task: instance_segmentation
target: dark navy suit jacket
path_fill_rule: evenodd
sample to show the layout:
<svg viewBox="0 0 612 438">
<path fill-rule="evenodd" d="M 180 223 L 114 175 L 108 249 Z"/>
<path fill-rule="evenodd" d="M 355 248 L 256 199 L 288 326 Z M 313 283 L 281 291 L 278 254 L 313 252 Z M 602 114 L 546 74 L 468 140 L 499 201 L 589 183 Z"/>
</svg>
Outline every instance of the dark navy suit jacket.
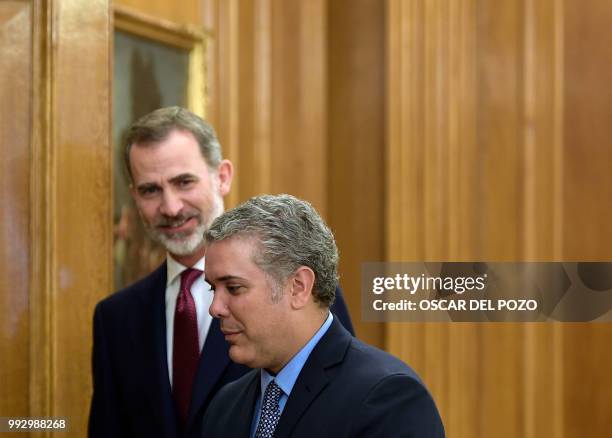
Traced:
<svg viewBox="0 0 612 438">
<path fill-rule="evenodd" d="M 212 398 L 221 387 L 250 371 L 247 367 L 235 364 L 228 357 L 228 346 L 220 330 L 218 319 L 213 319 L 200 357 L 186 430 L 180 430 L 168 376 L 165 313 L 166 263 L 147 277 L 101 301 L 96 307 L 94 315 L 93 378 L 94 391 L 91 406 L 89 422 L 89 438 L 148 437 L 200 437 L 203 415 Z M 346 327 L 353 332 L 346 305 L 338 288 L 336 302 L 332 309 Z"/>
<path fill-rule="evenodd" d="M 387 353 L 365 344 L 354 338 L 335 320 L 309 356 L 289 396 L 274 433 L 275 438 L 297 438 L 392 437 L 439 438 L 444 437 L 444 428 L 436 407 L 430 395 L 415 373 L 404 363 Z M 249 438 L 256 398 L 260 395 L 259 370 L 252 370 L 246 375 L 221 389 L 210 404 L 203 421 L 203 437 Z"/>
</svg>

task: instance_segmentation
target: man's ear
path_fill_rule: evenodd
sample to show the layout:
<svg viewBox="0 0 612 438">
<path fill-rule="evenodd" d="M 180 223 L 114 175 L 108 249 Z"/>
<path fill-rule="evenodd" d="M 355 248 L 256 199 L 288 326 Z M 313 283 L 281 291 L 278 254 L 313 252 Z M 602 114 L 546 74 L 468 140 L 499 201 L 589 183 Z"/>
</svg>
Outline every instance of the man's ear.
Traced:
<svg viewBox="0 0 612 438">
<path fill-rule="evenodd" d="M 219 189 L 221 196 L 225 196 L 230 192 L 233 175 L 233 166 L 230 160 L 223 159 L 217 168 L 217 176 L 219 183 Z"/>
<path fill-rule="evenodd" d="M 291 305 L 294 309 L 299 309 L 304 307 L 312 298 L 315 279 L 315 275 L 312 269 L 306 266 L 300 266 L 291 277 L 290 284 L 289 297 Z"/>
</svg>

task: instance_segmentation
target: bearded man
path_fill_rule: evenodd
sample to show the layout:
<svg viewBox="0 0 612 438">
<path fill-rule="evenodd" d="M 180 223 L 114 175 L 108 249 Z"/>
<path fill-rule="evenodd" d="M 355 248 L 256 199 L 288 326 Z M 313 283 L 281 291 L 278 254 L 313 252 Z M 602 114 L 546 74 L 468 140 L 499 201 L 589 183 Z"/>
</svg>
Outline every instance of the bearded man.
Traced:
<svg viewBox="0 0 612 438">
<path fill-rule="evenodd" d="M 156 110 L 135 122 L 129 130 L 126 142 L 125 159 L 131 182 L 130 190 L 142 220 L 151 237 L 165 247 L 167 254 L 165 262 L 147 277 L 101 301 L 96 307 L 94 316 L 93 377 L 94 390 L 90 412 L 89 437 L 183 437 L 200 436 L 203 415 L 214 394 L 225 384 L 245 374 L 249 368 L 231 362 L 218 320 L 213 320 L 208 312 L 213 296 L 209 285 L 203 278 L 206 251 L 204 233 L 209 226 L 224 210 L 223 198 L 230 191 L 233 173 L 232 162 L 222 158 L 221 148 L 212 127 L 198 116 L 181 107 L 170 107 Z M 333 309 L 346 328 L 353 331 L 346 306 L 338 290 L 339 301 Z"/>
</svg>

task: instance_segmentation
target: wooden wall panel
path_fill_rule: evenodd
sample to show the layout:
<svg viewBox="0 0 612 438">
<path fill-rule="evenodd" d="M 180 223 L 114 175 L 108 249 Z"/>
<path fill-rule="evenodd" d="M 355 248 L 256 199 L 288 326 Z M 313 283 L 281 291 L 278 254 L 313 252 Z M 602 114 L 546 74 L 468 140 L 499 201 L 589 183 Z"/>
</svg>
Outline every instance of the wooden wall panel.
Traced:
<svg viewBox="0 0 612 438">
<path fill-rule="evenodd" d="M 610 147 L 603 146 L 610 135 L 607 120 L 612 116 L 605 79 L 610 76 L 608 24 L 612 11 L 606 2 L 522 1 L 518 2 L 468 1 L 388 1 L 388 70 L 387 253 L 390 260 L 610 260 L 612 230 Z M 387 329 L 387 348 L 414 365 L 430 387 L 441 409 L 449 436 L 468 437 L 494 436 L 571 437 L 605 435 L 610 428 L 609 409 L 612 382 L 606 372 L 612 361 L 604 340 L 610 337 L 607 325 L 502 324 L 390 324 Z"/>
<path fill-rule="evenodd" d="M 111 118 L 111 63 L 112 31 L 109 2 L 101 0 L 89 3 L 86 9 L 79 0 L 57 2 L 52 17 L 55 37 L 53 57 L 51 118 L 53 157 L 51 173 L 53 178 L 52 205 L 52 216 L 54 224 L 51 234 L 53 257 L 53 293 L 50 301 L 52 344 L 52 412 L 57 415 L 68 415 L 71 419 L 72 429 L 82 435 L 86 429 L 91 393 L 91 322 L 95 303 L 112 289 L 112 199 L 110 122 Z"/>
<path fill-rule="evenodd" d="M 256 194 L 286 192 L 308 199 L 325 215 L 327 203 L 327 169 L 319 163 L 326 163 L 326 77 L 325 2 L 321 0 L 313 2 L 262 0 L 247 2 L 228 1 L 224 2 L 211 0 L 204 3 L 204 22 L 209 25 L 214 36 L 210 74 L 210 119 L 217 129 L 226 155 L 236 164 L 235 188 L 228 204 L 234 204 Z"/>
<path fill-rule="evenodd" d="M 522 95 L 519 101 L 523 114 L 523 126 L 519 125 L 522 138 L 522 218 L 518 221 L 522 237 L 522 260 L 562 260 L 566 258 L 562 251 L 562 233 L 563 221 L 561 193 L 564 188 L 560 163 L 563 151 L 563 97 L 561 93 L 564 77 L 562 65 L 563 59 L 563 34 L 564 16 L 563 1 L 540 2 L 529 0 L 522 5 L 524 13 L 522 61 L 523 69 Z M 564 359 L 564 327 L 560 324 L 525 324 L 523 328 L 522 361 L 518 364 L 523 368 L 524 376 L 520 392 L 523 402 L 523 428 L 525 437 L 551 436 L 555 437 L 574 436 L 565 430 L 563 422 L 566 393 L 563 378 L 567 363 Z"/>
<path fill-rule="evenodd" d="M 577 258 L 586 258 L 596 260 L 611 259 L 612 251 L 609 244 L 612 240 L 612 149 L 610 145 L 610 118 L 612 114 L 612 92 L 607 85 L 612 71 L 612 33 L 608 25 L 612 19 L 612 5 L 604 0 L 591 0 L 584 2 L 567 2 L 565 7 L 564 58 L 564 130 L 563 179 L 574 184 L 566 184 L 563 197 L 564 237 L 564 252 Z"/>
<path fill-rule="evenodd" d="M 261 0 L 249 2 L 208 0 L 203 3 L 204 21 L 213 35 L 209 74 L 210 92 L 209 118 L 217 128 L 225 153 L 235 162 L 236 178 L 228 206 L 258 194 L 286 192 L 310 200 L 329 222 L 337 234 L 342 256 L 342 282 L 359 336 L 382 347 L 382 326 L 361 323 L 359 304 L 359 272 L 362 261 L 377 260 L 383 258 L 383 216 L 384 74 L 384 3 L 373 1 L 352 2 Z"/>
<path fill-rule="evenodd" d="M 236 163 L 237 175 L 229 206 L 261 192 L 290 192 L 309 199 L 325 214 L 337 233 L 344 264 L 342 272 L 354 319 L 359 319 L 355 271 L 359 259 L 375 260 L 383 250 L 389 260 L 545 260 L 610 258 L 610 148 L 606 147 L 610 100 L 607 93 L 610 7 L 605 0 L 571 1 L 389 0 L 385 2 L 356 1 L 204 0 L 201 6 L 203 20 L 214 36 L 210 58 L 210 118 L 218 130 L 226 154 Z M 604 346 L 608 331 L 603 326 L 390 324 L 386 329 L 387 347 L 417 368 L 435 394 L 451 436 L 547 436 L 558 437 L 600 435 L 610 428 L 603 410 L 610 404 L 611 383 L 606 371 L 612 361 Z M 191 5 L 180 11 L 163 11 L 162 2 L 121 1 L 176 22 L 197 23 L 198 12 Z M 360 335 L 373 343 L 385 337 L 370 325 L 357 323 Z M 380 144 L 379 123 L 386 123 L 387 149 L 378 155 L 364 143 Z M 386 27 L 387 50 L 383 56 L 378 34 Z M 382 191 L 375 176 L 376 168 L 387 179 Z M 379 111 L 383 93 L 387 111 Z M 384 214 L 376 206 L 384 198 Z M 384 19 L 379 18 L 382 6 L 387 7 Z"/>
<path fill-rule="evenodd" d="M 0 221 L 0 317 L 1 323 L 0 354 L 2 358 L 0 410 L 4 416 L 60 416 L 69 418 L 71 436 L 85 436 L 91 391 L 90 361 L 91 353 L 91 323 L 94 304 L 109 292 L 112 284 L 110 260 L 112 243 L 110 149 L 110 55 L 111 40 L 110 5 L 106 0 L 91 1 L 85 9 L 78 0 L 40 2 L 0 2 L 0 40 L 2 47 L 0 98 L 2 159 L 0 173 L 1 185 L 0 198 L 6 210 Z M 32 432 L 29 436 L 47 436 L 42 432 Z"/>
<path fill-rule="evenodd" d="M 213 120 L 223 149 L 224 156 L 232 160 L 235 168 L 234 181 L 234 187 L 229 196 L 229 207 L 236 205 L 240 198 L 240 194 L 236 189 L 241 183 L 240 139 L 238 127 L 239 123 L 239 95 L 247 91 L 240 87 L 238 82 L 240 54 L 238 45 L 240 28 L 239 23 L 239 7 L 240 3 L 236 0 L 231 0 L 226 2 L 217 2 L 215 10 L 215 19 L 218 25 L 214 27 L 215 36 L 213 44 L 215 48 L 215 60 L 212 61 L 213 65 L 209 71 L 214 72 L 214 78 L 211 82 L 211 114 L 219 116 Z"/>
<path fill-rule="evenodd" d="M 31 263 L 30 242 L 30 152 L 32 117 L 32 26 L 33 14 L 31 5 L 27 1 L 0 2 L 0 78 L 0 156 L 0 204 L 4 207 L 0 224 L 0 355 L 2 362 L 0 369 L 0 411 L 3 416 L 26 415 L 29 411 L 29 369 L 31 364 L 29 347 L 30 329 L 30 267 Z"/>
<path fill-rule="evenodd" d="M 525 15 L 522 2 L 478 2 L 476 10 L 477 29 L 475 54 L 477 82 L 476 92 L 476 144 L 479 164 L 475 171 L 480 181 L 482 197 L 472 206 L 471 227 L 480 229 L 480 258 L 475 254 L 463 254 L 463 258 L 508 261 L 521 260 L 523 255 L 522 215 L 524 199 L 523 182 L 524 178 L 522 138 L 523 108 L 521 104 L 523 81 L 523 36 Z M 525 434 L 525 416 L 523 388 L 518 386 L 526 377 L 522 361 L 524 357 L 523 326 L 516 324 L 488 324 L 478 327 L 481 360 L 478 365 L 480 390 L 478 395 L 481 403 L 479 429 L 482 436 L 494 435 L 511 437 Z"/>
<path fill-rule="evenodd" d="M 272 143 L 271 192 L 285 192 L 309 200 L 324 217 L 327 209 L 327 172 L 325 166 L 327 150 L 325 124 L 326 119 L 325 70 L 325 2 L 320 0 L 309 2 L 273 0 L 272 4 L 271 81 L 272 85 L 271 102 Z"/>
<path fill-rule="evenodd" d="M 467 30 L 476 28 L 477 18 L 476 9 L 471 2 L 464 2 L 457 6 L 456 2 L 389 1 L 387 12 L 387 136 L 386 187 L 387 259 L 397 261 L 463 259 L 470 250 L 480 250 L 481 229 L 473 229 L 469 208 L 483 200 L 486 190 L 473 170 L 484 167 L 477 139 L 475 114 L 468 110 L 476 108 L 477 96 L 473 91 L 478 71 L 475 35 Z M 482 411 L 483 381 L 493 379 L 505 369 L 484 371 L 480 364 L 487 359 L 479 347 L 483 336 L 478 327 L 468 324 L 452 327 L 441 324 L 395 324 L 387 325 L 386 348 L 416 368 L 435 397 L 449 436 L 480 436 L 488 421 Z"/>
<path fill-rule="evenodd" d="M 564 183 L 562 195 L 563 243 L 563 258 L 578 260 L 612 260 L 612 148 L 609 141 L 612 136 L 612 94 L 609 83 L 612 72 L 612 31 L 609 24 L 612 19 L 612 4 L 604 0 L 591 0 L 584 2 L 565 2 L 564 20 L 563 97 L 563 153 L 561 157 L 562 177 Z M 609 324 L 582 325 L 564 329 L 564 360 L 567 365 L 563 376 L 566 390 L 563 423 L 568 436 L 594 436 L 607 434 L 612 428 L 612 417 L 608 414 L 612 401 L 612 377 L 608 371 L 612 366 L 612 353 L 609 348 L 612 330 Z"/>
<path fill-rule="evenodd" d="M 236 90 L 238 95 L 237 126 L 241 146 L 238 155 L 238 159 L 240 164 L 238 174 L 238 185 L 233 188 L 242 196 L 249 197 L 248 193 L 257 194 L 261 188 L 258 183 L 258 176 L 263 171 L 256 165 L 251 164 L 257 163 L 257 159 L 261 154 L 256 145 L 255 131 L 259 124 L 256 118 L 261 111 L 270 108 L 269 102 L 265 108 L 258 107 L 256 103 L 257 89 L 256 81 L 258 80 L 257 65 L 269 65 L 269 53 L 267 58 L 258 58 L 255 52 L 256 46 L 259 42 L 256 33 L 256 2 L 243 2 L 240 6 L 237 19 L 239 32 L 237 36 L 239 66 L 237 76 Z"/>
<path fill-rule="evenodd" d="M 362 322 L 360 315 L 361 298 L 360 293 L 361 266 L 363 262 L 384 260 L 384 148 L 384 98 L 385 70 L 384 55 L 385 33 L 385 10 L 383 2 L 368 0 L 335 0 L 328 3 L 327 57 L 328 145 L 328 218 L 340 250 L 340 270 L 341 282 L 352 316 L 358 336 L 368 343 L 383 347 L 384 326 L 380 323 Z"/>
</svg>

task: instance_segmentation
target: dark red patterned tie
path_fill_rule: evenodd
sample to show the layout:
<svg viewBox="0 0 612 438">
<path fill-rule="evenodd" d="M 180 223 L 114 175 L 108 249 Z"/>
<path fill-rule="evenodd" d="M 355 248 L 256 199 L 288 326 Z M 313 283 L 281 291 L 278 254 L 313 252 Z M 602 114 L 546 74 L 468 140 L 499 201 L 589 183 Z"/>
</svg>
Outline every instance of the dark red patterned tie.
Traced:
<svg viewBox="0 0 612 438">
<path fill-rule="evenodd" d="M 196 374 L 199 355 L 197 316 L 195 304 L 190 289 L 195 280 L 201 275 L 202 271 L 194 269 L 187 269 L 181 273 L 181 280 L 180 289 L 177 299 L 174 318 L 173 359 L 173 394 L 183 428 L 186 424 L 191 398 L 194 379 Z"/>
</svg>

